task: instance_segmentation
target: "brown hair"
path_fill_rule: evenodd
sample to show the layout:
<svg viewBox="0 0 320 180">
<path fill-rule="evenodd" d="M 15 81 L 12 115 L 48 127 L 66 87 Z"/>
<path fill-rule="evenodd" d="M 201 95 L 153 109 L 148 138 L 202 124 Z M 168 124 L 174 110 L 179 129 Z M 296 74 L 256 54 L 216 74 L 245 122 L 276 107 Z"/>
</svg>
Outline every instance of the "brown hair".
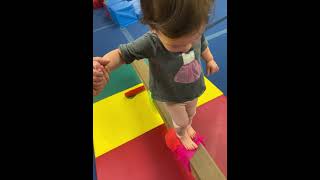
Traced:
<svg viewBox="0 0 320 180">
<path fill-rule="evenodd" d="M 142 19 L 142 23 L 149 25 L 153 29 L 158 30 L 165 35 L 170 38 L 178 38 L 184 35 L 187 35 L 197 31 L 200 27 L 208 22 L 208 17 L 211 6 L 214 0 L 141 0 L 141 7 L 143 16 Z"/>
</svg>

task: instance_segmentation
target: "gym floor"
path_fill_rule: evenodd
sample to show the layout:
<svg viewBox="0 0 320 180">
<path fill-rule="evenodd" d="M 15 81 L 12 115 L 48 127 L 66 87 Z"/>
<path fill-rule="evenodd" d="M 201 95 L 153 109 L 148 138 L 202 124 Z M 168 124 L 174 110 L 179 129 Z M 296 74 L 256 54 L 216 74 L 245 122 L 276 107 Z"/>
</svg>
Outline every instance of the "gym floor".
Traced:
<svg viewBox="0 0 320 180">
<path fill-rule="evenodd" d="M 133 99 L 129 100 L 124 98 L 124 92 L 134 87 L 141 85 L 141 82 L 130 65 L 124 65 L 111 73 L 110 81 L 107 86 L 100 95 L 94 98 L 94 142 L 96 166 L 96 173 L 98 180 L 120 180 L 124 179 L 155 180 L 162 179 L 172 180 L 189 179 L 181 169 L 166 146 L 163 137 L 165 130 L 165 126 L 150 101 L 149 93 L 145 92 L 140 94 Z M 206 85 L 209 86 L 204 95 L 200 97 L 196 116 L 194 120 L 194 127 L 205 139 L 205 144 L 208 151 L 215 161 L 223 173 L 227 176 L 227 147 L 226 143 L 227 107 L 227 4 L 226 0 L 216 0 L 215 5 L 215 9 L 205 32 L 210 48 L 216 61 L 220 68 L 220 71 L 206 78 Z M 147 32 L 148 28 L 139 22 L 132 24 L 125 28 L 120 28 L 111 21 L 106 15 L 105 8 L 93 10 L 93 48 L 94 56 L 102 56 L 106 53 L 116 48 L 121 44 L 126 43 L 137 38 Z M 201 64 L 205 68 L 204 63 Z"/>
</svg>

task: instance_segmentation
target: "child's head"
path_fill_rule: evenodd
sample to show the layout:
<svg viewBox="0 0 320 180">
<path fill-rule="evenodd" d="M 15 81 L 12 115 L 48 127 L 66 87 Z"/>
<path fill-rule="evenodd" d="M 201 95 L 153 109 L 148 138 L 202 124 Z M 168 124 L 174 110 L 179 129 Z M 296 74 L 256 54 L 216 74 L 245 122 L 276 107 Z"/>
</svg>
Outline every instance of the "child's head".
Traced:
<svg viewBox="0 0 320 180">
<path fill-rule="evenodd" d="M 200 38 L 203 32 L 208 21 L 208 17 L 211 6 L 213 0 L 141 0 L 141 6 L 143 14 L 142 22 L 150 26 L 152 30 L 156 32 L 164 46 L 170 51 L 175 52 L 184 52 L 190 49 L 194 41 Z"/>
</svg>

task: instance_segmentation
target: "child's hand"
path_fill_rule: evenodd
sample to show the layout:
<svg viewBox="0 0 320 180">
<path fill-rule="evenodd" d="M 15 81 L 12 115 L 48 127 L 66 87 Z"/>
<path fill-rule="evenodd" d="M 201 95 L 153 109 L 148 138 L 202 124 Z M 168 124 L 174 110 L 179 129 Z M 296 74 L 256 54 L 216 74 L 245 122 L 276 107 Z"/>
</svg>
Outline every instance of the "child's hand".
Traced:
<svg viewBox="0 0 320 180">
<path fill-rule="evenodd" d="M 211 60 L 210 61 L 206 63 L 207 76 L 208 76 L 220 70 L 219 69 L 219 68 L 215 61 Z"/>
<path fill-rule="evenodd" d="M 99 60 L 102 58 L 98 57 L 94 57 L 93 60 L 93 95 L 95 96 L 99 94 L 104 88 L 109 80 L 109 73 L 108 69 L 101 65 L 98 61 Z"/>
</svg>

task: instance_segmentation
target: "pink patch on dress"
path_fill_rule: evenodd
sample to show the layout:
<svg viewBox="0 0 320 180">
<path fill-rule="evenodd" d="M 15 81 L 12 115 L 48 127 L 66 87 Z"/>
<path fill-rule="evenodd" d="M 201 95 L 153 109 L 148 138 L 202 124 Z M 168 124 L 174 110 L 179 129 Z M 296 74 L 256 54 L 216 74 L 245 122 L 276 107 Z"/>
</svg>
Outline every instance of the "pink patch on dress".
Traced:
<svg viewBox="0 0 320 180">
<path fill-rule="evenodd" d="M 199 78 L 201 74 L 201 67 L 198 61 L 197 60 L 193 60 L 191 63 L 183 65 L 175 76 L 174 79 L 175 82 L 182 83 L 192 83 L 199 79 Z"/>
</svg>

